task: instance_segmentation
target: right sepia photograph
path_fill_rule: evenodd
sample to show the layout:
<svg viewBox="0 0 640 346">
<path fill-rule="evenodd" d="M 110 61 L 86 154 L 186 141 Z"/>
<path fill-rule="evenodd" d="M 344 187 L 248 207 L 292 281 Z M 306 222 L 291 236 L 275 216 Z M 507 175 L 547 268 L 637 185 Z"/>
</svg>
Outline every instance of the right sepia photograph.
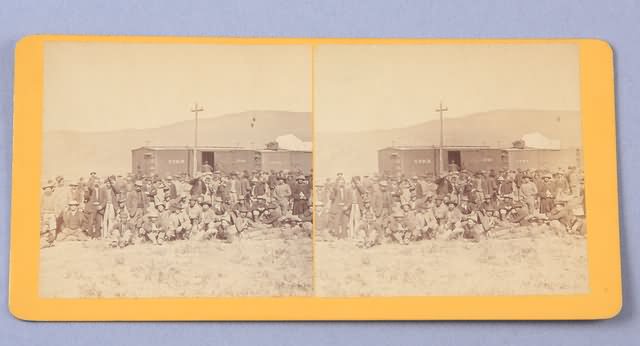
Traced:
<svg viewBox="0 0 640 346">
<path fill-rule="evenodd" d="M 565 43 L 501 44 L 443 44 L 317 45 L 314 54 L 314 195 L 315 295 L 327 297 L 389 296 L 530 295 L 589 293 L 583 178 L 579 46 Z"/>
</svg>

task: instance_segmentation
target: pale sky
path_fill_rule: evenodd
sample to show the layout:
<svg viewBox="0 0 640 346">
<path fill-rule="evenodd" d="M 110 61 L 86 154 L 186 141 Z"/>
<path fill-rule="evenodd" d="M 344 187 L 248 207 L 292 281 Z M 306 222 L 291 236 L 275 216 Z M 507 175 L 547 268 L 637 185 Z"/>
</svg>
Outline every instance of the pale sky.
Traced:
<svg viewBox="0 0 640 346">
<path fill-rule="evenodd" d="M 191 119 L 194 115 L 189 110 L 196 101 L 206 109 L 199 116 L 208 117 L 250 110 L 277 110 L 311 112 L 311 48 L 307 46 L 254 46 L 197 44 L 167 44 L 47 42 L 45 46 L 44 86 L 44 130 L 108 131 L 129 128 L 151 128 Z"/>
<path fill-rule="evenodd" d="M 579 46 L 570 44 L 455 45 L 323 45 L 316 47 L 314 60 L 315 74 L 315 128 L 317 132 L 338 131 L 363 131 L 377 129 L 404 127 L 439 118 L 435 111 L 441 99 L 449 111 L 445 113 L 445 117 L 456 117 L 472 113 L 501 109 L 563 110 L 580 110 L 579 65 Z"/>
</svg>

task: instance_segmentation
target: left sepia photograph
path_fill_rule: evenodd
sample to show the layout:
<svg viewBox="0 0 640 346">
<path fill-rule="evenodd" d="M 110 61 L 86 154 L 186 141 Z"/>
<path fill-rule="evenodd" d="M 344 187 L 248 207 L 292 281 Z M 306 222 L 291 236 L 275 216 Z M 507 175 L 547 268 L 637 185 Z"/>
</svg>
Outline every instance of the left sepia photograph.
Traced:
<svg viewBox="0 0 640 346">
<path fill-rule="evenodd" d="M 308 296 L 312 294 L 312 107 L 312 53 L 309 45 L 154 44 L 102 42 L 58 42 L 46 42 L 44 52 L 43 148 L 39 280 L 39 295 L 44 298 Z"/>
</svg>

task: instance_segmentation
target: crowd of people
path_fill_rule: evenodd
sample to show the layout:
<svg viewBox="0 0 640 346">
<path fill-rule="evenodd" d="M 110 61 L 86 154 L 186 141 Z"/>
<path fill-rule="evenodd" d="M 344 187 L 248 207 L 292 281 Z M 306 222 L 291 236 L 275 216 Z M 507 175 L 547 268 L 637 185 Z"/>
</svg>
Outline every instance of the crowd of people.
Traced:
<svg viewBox="0 0 640 346">
<path fill-rule="evenodd" d="M 365 176 L 355 176 L 348 180 L 340 173 L 333 179 L 329 178 L 321 184 L 316 184 L 316 225 L 320 235 L 331 238 L 356 240 L 361 246 L 368 247 L 391 242 L 406 244 L 415 241 L 434 239 L 467 239 L 476 241 L 482 238 L 495 236 L 506 230 L 535 225 L 546 225 L 555 232 L 585 234 L 583 173 L 575 167 L 553 171 L 545 170 L 481 170 L 473 172 L 465 169 L 459 170 L 450 166 L 450 171 L 439 176 L 428 174 L 410 177 L 381 175 Z"/>
<path fill-rule="evenodd" d="M 162 177 L 158 175 L 114 175 L 100 177 L 93 171 L 88 177 L 69 182 L 61 175 L 43 185 L 41 201 L 41 248 L 49 247 L 60 241 L 82 241 L 92 239 L 107 239 L 112 247 L 121 247 L 146 242 L 158 245 L 168 241 L 192 239 L 234 241 L 253 228 L 275 228 L 288 225 L 310 235 L 313 212 L 311 206 L 311 175 L 305 175 L 300 171 L 266 171 L 220 172 L 204 162 L 201 172 L 192 177 L 186 174 Z"/>
</svg>

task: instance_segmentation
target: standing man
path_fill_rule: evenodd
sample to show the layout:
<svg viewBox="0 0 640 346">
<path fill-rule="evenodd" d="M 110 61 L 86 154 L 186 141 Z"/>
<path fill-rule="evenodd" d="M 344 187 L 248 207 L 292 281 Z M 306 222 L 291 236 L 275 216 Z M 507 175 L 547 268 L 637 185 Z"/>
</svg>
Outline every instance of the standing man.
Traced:
<svg viewBox="0 0 640 346">
<path fill-rule="evenodd" d="M 283 215 L 287 215 L 289 210 L 289 202 L 292 195 L 292 191 L 290 186 L 284 182 L 285 178 L 281 176 L 277 180 L 277 184 L 274 190 L 274 196 L 273 196 L 275 200 L 279 205 L 283 214 Z"/>
<path fill-rule="evenodd" d="M 542 181 L 538 192 L 540 199 L 540 213 L 546 214 L 551 211 L 554 207 L 554 201 L 557 192 L 556 187 L 552 179 L 552 174 L 544 174 L 542 177 Z"/>
<path fill-rule="evenodd" d="M 527 206 L 528 210 L 535 210 L 535 206 L 536 198 L 538 195 L 538 189 L 535 183 L 531 182 L 531 177 L 528 175 L 522 175 L 522 182 L 520 188 L 520 193 L 521 199 Z"/>
<path fill-rule="evenodd" d="M 88 188 L 85 198 L 87 202 L 85 209 L 85 213 L 87 214 L 88 229 L 87 231 L 90 237 L 96 239 L 101 237 L 102 233 L 102 225 L 105 207 L 107 202 L 106 189 L 100 186 L 98 179 L 95 179 L 92 186 Z"/>
<path fill-rule="evenodd" d="M 344 178 L 339 177 L 336 182 L 336 186 L 331 193 L 330 199 L 331 203 L 330 211 L 331 217 L 331 227 L 336 237 L 341 238 L 346 237 L 348 216 L 347 216 L 351 208 L 350 193 L 345 186 Z"/>
<path fill-rule="evenodd" d="M 293 188 L 291 192 L 293 197 L 293 207 L 292 214 L 298 216 L 303 215 L 306 211 L 308 207 L 308 202 L 310 197 L 310 189 L 309 185 L 305 182 L 305 178 L 302 174 L 296 177 L 296 183 Z"/>
<path fill-rule="evenodd" d="M 201 168 L 201 172 L 204 173 L 213 173 L 214 169 L 213 166 L 210 165 L 208 161 L 204 161 Z"/>
<path fill-rule="evenodd" d="M 102 228 L 106 236 L 111 236 L 111 232 L 115 221 L 116 213 L 116 209 L 118 206 L 119 192 L 115 186 L 115 177 L 112 179 L 110 178 L 106 180 L 104 185 L 105 195 L 105 206 L 104 210 Z"/>
</svg>

